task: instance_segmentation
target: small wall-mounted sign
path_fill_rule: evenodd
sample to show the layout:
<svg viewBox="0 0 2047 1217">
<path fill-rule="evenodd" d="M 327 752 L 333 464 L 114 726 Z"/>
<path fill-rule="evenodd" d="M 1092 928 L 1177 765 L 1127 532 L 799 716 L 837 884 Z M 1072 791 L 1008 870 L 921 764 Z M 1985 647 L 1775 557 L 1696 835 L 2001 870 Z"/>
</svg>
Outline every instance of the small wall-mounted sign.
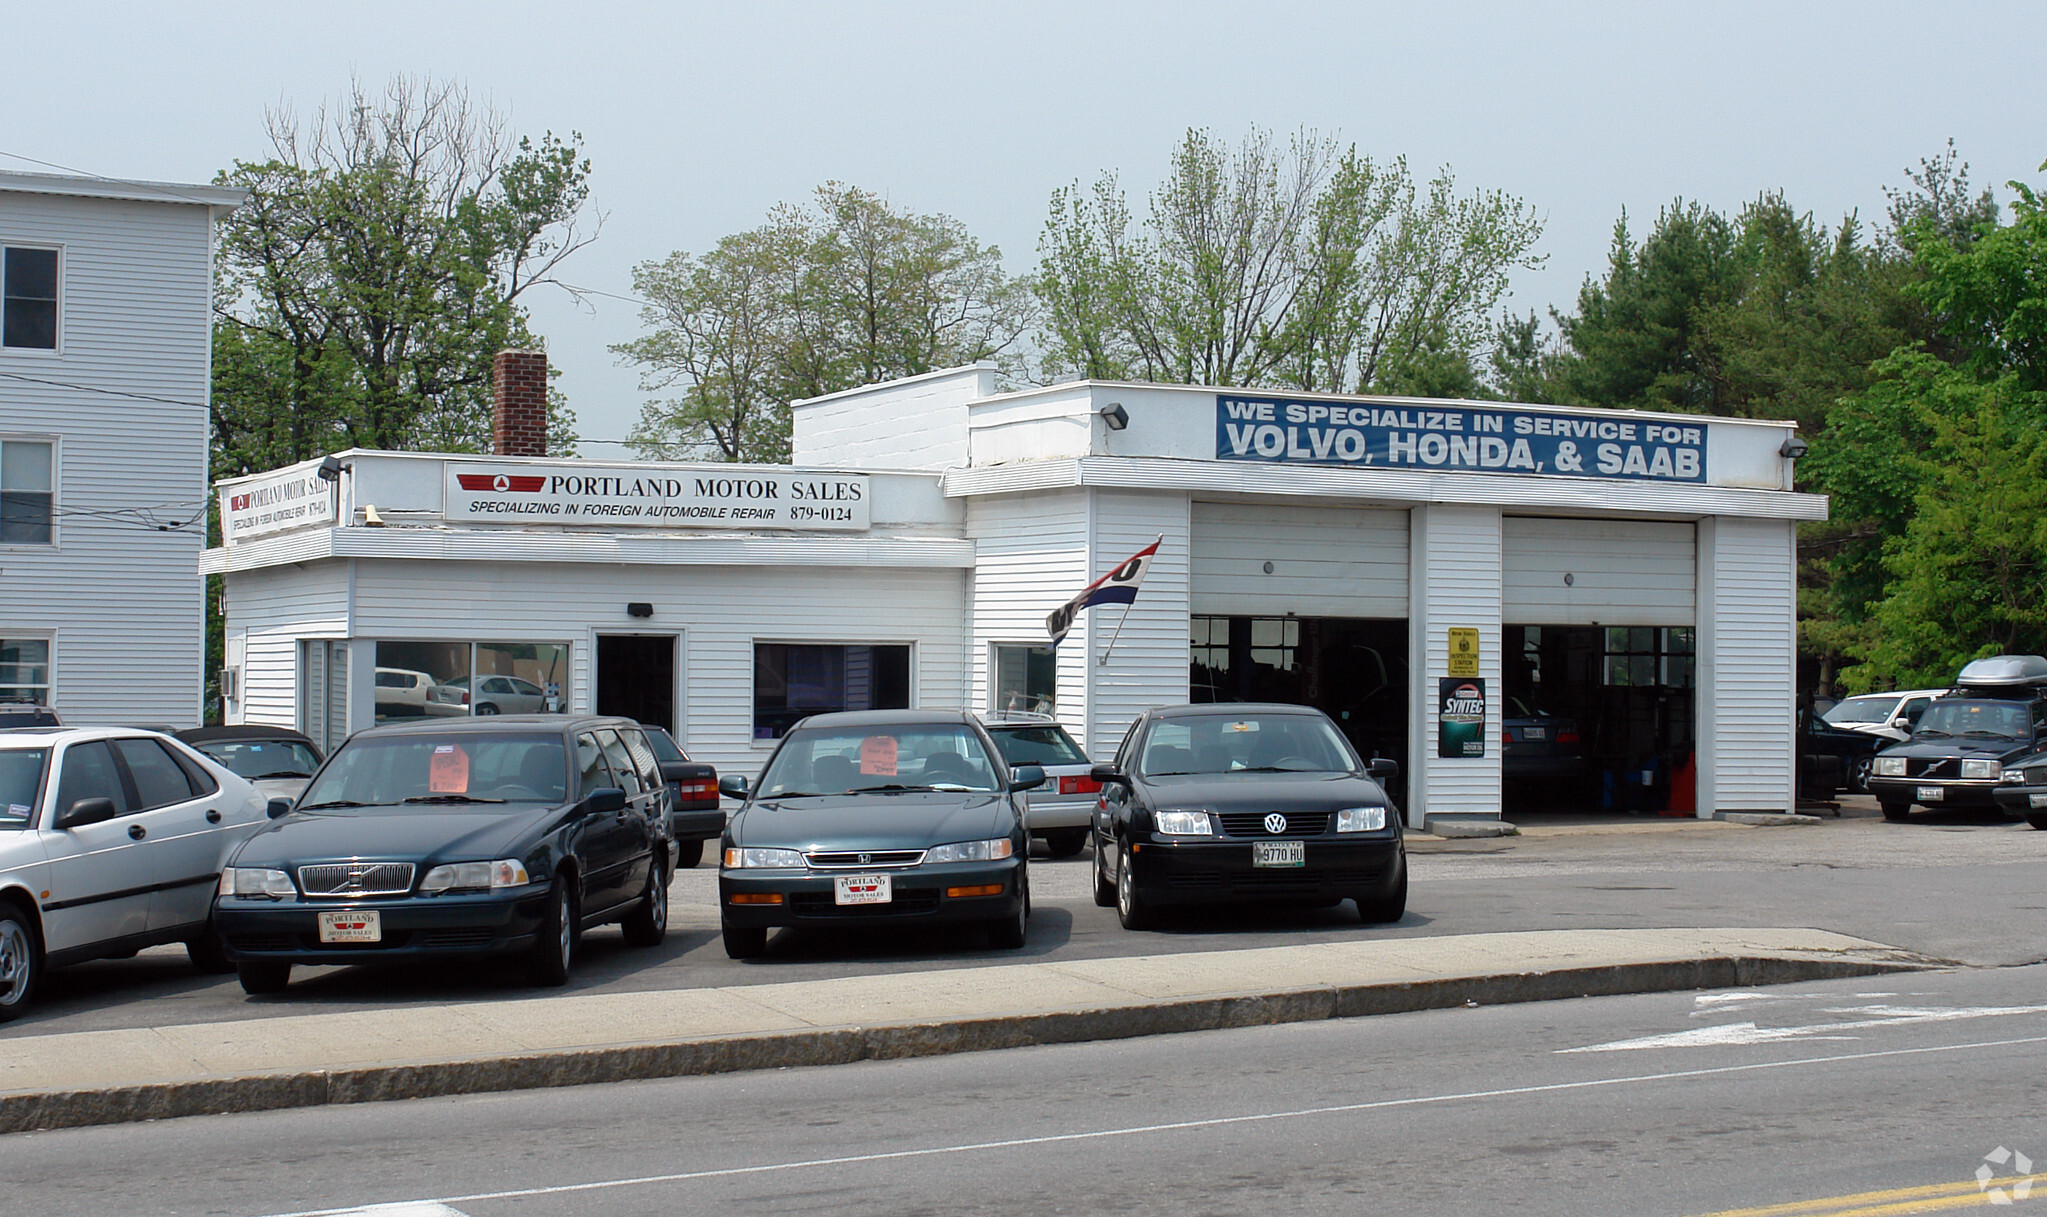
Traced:
<svg viewBox="0 0 2047 1217">
<path fill-rule="evenodd" d="M 1452 677 L 1476 677 L 1479 673 L 1479 632 L 1476 628 L 1464 627 L 1450 627 L 1448 631 L 1448 675 Z"/>
<path fill-rule="evenodd" d="M 1442 678 L 1439 682 L 1439 728 L 1438 757 L 1443 758 L 1481 758 L 1485 756 L 1485 681 L 1477 678 Z"/>
</svg>

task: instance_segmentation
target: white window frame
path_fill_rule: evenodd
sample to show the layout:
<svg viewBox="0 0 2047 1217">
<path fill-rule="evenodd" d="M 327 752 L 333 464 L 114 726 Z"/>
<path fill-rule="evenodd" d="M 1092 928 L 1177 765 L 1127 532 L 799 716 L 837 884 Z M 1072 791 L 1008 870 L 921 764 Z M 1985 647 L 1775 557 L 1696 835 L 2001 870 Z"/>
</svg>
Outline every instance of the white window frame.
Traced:
<svg viewBox="0 0 2047 1217">
<path fill-rule="evenodd" d="M 66 246 L 61 243 L 31 240 L 16 241 L 0 239 L 0 297 L 4 297 L 4 251 L 11 249 L 40 250 L 52 251 L 57 255 L 56 276 L 57 290 L 54 345 L 48 348 L 4 345 L 4 298 L 0 298 L 0 354 L 38 358 L 59 358 L 64 354 L 64 335 L 67 306 L 66 276 L 68 260 Z"/>
<path fill-rule="evenodd" d="M 917 639 L 863 636 L 848 638 L 785 637 L 754 637 L 747 641 L 746 664 L 748 679 L 744 688 L 747 736 L 750 744 L 755 751 L 771 751 L 783 738 L 762 739 L 755 737 L 756 694 L 758 677 L 757 664 L 757 648 L 763 645 L 859 647 L 902 646 L 908 648 L 907 691 L 907 709 L 920 709 L 920 649 Z"/>
<path fill-rule="evenodd" d="M 11 443 L 48 444 L 50 452 L 51 514 L 49 542 L 40 543 L 0 543 L 0 553 L 40 553 L 58 550 L 62 543 L 61 506 L 63 500 L 62 467 L 62 437 L 56 434 L 0 432 L 0 445 Z"/>
<path fill-rule="evenodd" d="M 1049 646 L 1046 640 L 993 639 L 988 643 L 987 660 L 987 709 L 990 714 L 999 715 L 1012 712 L 999 704 L 1000 688 L 1000 651 L 1005 648 L 1017 648 L 1029 650 L 1051 650 L 1054 664 L 1053 713 L 1055 718 L 1058 696 L 1057 649 Z M 1037 713 L 1027 707 L 1026 712 Z"/>
<path fill-rule="evenodd" d="M 0 641 L 31 642 L 43 642 L 47 648 L 47 653 L 45 681 L 41 687 L 44 695 L 39 705 L 55 708 L 55 691 L 58 686 L 58 643 L 56 630 L 36 629 L 14 630 L 0 627 Z"/>
</svg>

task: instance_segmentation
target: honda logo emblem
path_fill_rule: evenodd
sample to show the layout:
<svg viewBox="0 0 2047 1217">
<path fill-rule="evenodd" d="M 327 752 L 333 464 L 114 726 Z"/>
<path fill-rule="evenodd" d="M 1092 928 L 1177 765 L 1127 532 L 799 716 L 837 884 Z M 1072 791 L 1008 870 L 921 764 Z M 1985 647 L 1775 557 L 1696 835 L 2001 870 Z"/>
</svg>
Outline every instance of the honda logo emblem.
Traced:
<svg viewBox="0 0 2047 1217">
<path fill-rule="evenodd" d="M 872 855 L 869 853 L 860 853 L 858 856 L 859 862 L 863 865 L 869 864 L 872 860 Z"/>
</svg>

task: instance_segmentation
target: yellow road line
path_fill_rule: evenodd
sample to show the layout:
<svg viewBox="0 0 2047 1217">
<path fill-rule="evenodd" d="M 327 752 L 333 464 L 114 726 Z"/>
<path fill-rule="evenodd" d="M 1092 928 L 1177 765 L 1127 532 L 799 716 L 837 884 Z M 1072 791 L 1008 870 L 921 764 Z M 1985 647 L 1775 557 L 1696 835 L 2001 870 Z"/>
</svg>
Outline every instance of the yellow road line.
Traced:
<svg viewBox="0 0 2047 1217">
<path fill-rule="evenodd" d="M 1879 1191 L 1702 1214 L 1696 1217 L 1886 1217 L 1893 1214 L 1923 1213 L 1991 1205 L 1988 1193 L 1973 1177 L 1956 1182 Z M 2008 1198 L 2013 1187 L 2023 1182 L 2047 1182 L 2047 1172 L 2024 1176 L 2005 1176 L 1992 1179 L 1990 1186 L 2000 1188 Z M 2047 1189 L 2042 1190 L 2042 1200 L 2047 1203 Z"/>
</svg>

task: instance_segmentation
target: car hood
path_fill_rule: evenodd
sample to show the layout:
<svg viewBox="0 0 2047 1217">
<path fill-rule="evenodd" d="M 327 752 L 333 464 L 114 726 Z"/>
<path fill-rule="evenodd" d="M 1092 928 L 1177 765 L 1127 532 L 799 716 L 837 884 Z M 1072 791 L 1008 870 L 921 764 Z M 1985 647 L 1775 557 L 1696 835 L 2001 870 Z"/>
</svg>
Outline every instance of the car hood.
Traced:
<svg viewBox="0 0 2047 1217">
<path fill-rule="evenodd" d="M 264 799 L 284 798 L 296 800 L 310 781 L 308 777 L 252 779 L 250 783 Z"/>
<path fill-rule="evenodd" d="M 1952 737 L 1923 740 L 1916 737 L 1883 749 L 1882 756 L 1930 759 L 1952 757 L 1993 757 L 2003 759 L 2015 758 L 2032 751 L 2035 747 L 2031 741 L 2006 738 L 1993 739 L 1961 737 Z"/>
<path fill-rule="evenodd" d="M 486 860 L 522 856 L 534 840 L 573 813 L 558 807 L 526 804 L 503 807 L 447 809 L 419 806 L 358 808 L 337 812 L 294 812 L 270 823 L 244 844 L 234 860 L 238 866 L 278 866 L 322 859 Z"/>
<path fill-rule="evenodd" d="M 804 851 L 854 849 L 920 849 L 939 844 L 1004 836 L 1012 832 L 1016 819 L 1004 795 L 993 793 L 912 792 L 899 794 L 780 799 L 749 803 L 732 821 L 728 830 L 734 844 L 750 847 L 782 847 Z"/>
<path fill-rule="evenodd" d="M 1240 772 L 1227 774 L 1176 775 L 1142 779 L 1156 807 L 1200 807 L 1219 812 L 1280 810 L 1289 808 L 1390 806 L 1392 802 L 1374 779 L 1353 774 Z"/>
</svg>

